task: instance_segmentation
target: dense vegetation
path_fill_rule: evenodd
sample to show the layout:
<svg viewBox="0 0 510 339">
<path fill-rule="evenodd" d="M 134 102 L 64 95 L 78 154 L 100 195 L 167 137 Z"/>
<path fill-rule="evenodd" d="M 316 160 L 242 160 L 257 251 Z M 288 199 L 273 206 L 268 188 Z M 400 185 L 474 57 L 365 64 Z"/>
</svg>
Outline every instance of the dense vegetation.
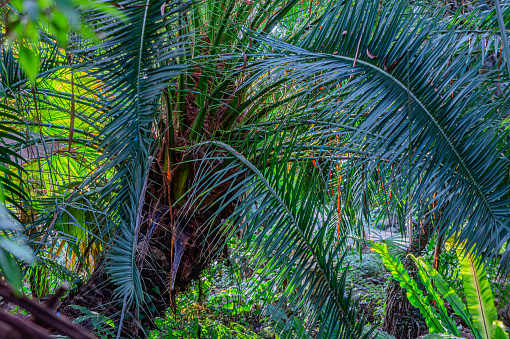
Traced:
<svg viewBox="0 0 510 339">
<path fill-rule="evenodd" d="M 313 0 L 196 0 L 147 1 L 18 0 L 1 3 L 0 90 L 0 330 L 7 337 L 66 335 L 70 337 L 231 338 L 507 338 L 510 325 L 510 291 L 507 283 L 510 271 L 509 224 L 510 213 L 509 106 L 510 50 L 506 27 L 510 27 L 510 10 L 506 2 Z"/>
</svg>

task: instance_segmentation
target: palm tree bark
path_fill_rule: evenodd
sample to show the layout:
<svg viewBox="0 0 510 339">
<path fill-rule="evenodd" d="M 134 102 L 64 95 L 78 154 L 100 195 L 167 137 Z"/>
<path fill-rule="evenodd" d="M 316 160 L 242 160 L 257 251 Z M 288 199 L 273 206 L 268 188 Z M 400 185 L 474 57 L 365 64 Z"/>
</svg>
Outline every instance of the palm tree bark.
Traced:
<svg viewBox="0 0 510 339">
<path fill-rule="evenodd" d="M 220 209 L 216 203 L 218 196 L 222 196 L 234 181 L 240 180 L 245 176 L 239 175 L 236 179 L 228 180 L 213 187 L 211 191 L 199 200 L 185 196 L 185 204 L 171 204 L 176 200 L 173 195 L 179 174 L 169 181 L 164 170 L 165 154 L 163 146 L 156 154 L 149 177 L 143 210 L 142 224 L 138 235 L 136 265 L 145 286 L 145 293 L 151 297 L 150 305 L 141 311 L 140 319 L 133 319 L 129 314 L 124 318 L 123 329 L 125 335 L 137 337 L 140 326 L 147 328 L 154 328 L 153 319 L 164 316 L 168 307 L 173 307 L 175 295 L 181 291 L 186 290 L 194 281 L 198 280 L 202 271 L 207 268 L 213 259 L 223 253 L 229 231 L 220 224 L 231 215 L 235 206 L 235 201 Z M 86 283 L 78 288 L 65 299 L 60 308 L 61 313 L 74 319 L 81 313 L 69 305 L 78 305 L 112 318 L 115 322 L 123 304 L 115 302 L 115 287 L 108 275 L 107 255 L 99 259 L 92 274 Z M 198 162 L 192 162 L 185 185 L 186 190 L 195 176 L 199 175 Z M 197 149 L 193 156 L 199 159 L 204 157 L 204 150 Z M 217 161 L 211 161 L 211 172 L 221 164 Z M 235 168 L 225 172 L 224 177 L 232 176 L 235 172 Z M 178 155 L 172 161 L 179 164 Z M 93 325 L 85 323 L 84 328 Z"/>
</svg>

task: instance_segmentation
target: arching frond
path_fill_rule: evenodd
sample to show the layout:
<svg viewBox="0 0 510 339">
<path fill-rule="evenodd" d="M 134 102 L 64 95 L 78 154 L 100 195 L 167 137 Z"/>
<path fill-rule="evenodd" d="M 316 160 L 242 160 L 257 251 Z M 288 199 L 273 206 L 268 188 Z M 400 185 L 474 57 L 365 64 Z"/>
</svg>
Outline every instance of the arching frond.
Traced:
<svg viewBox="0 0 510 339">
<path fill-rule="evenodd" d="M 271 51 L 259 56 L 263 59 L 253 68 L 252 79 L 263 77 L 271 69 L 270 80 L 291 83 L 295 91 L 300 93 L 301 109 L 289 119 L 297 126 L 299 122 L 309 121 L 314 127 L 303 130 L 299 144 L 311 147 L 330 139 L 339 141 L 328 143 L 328 148 L 349 157 L 352 168 L 363 168 L 364 180 L 354 198 L 354 206 L 363 207 L 369 181 L 376 177 L 377 185 L 397 187 L 396 197 L 408 212 L 419 216 L 439 214 L 439 210 L 448 204 L 436 226 L 446 233 L 460 230 L 459 241 L 466 241 L 466 249 L 475 251 L 485 259 L 493 257 L 508 239 L 508 193 L 507 129 L 501 125 L 501 117 L 508 109 L 508 102 L 502 97 L 494 97 L 496 73 L 480 74 L 482 57 L 464 53 L 464 48 L 470 41 L 460 39 L 461 23 L 452 28 L 442 20 L 441 13 L 434 13 L 428 8 L 413 11 L 404 3 L 383 5 L 378 2 L 349 1 L 336 3 L 307 34 L 299 37 L 291 44 L 270 37 L 258 37 Z M 501 266 L 507 270 L 510 264 L 506 259 Z"/>
</svg>

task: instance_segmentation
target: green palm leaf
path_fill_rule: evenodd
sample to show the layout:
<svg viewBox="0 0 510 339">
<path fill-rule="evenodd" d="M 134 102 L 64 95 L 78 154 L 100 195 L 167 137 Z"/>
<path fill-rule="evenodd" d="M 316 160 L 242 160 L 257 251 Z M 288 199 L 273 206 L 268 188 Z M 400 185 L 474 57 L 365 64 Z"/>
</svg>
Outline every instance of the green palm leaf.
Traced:
<svg viewBox="0 0 510 339">
<path fill-rule="evenodd" d="M 261 278 L 252 288 L 256 290 L 257 286 L 272 276 L 266 289 L 268 293 L 282 287 L 284 279 L 287 283 L 280 298 L 268 301 L 278 308 L 287 303 L 293 305 L 294 311 L 306 320 L 306 335 L 315 329 L 319 338 L 373 337 L 372 331 L 364 331 L 364 320 L 357 321 L 357 303 L 346 289 L 346 267 L 342 265 L 345 248 L 345 238 L 338 234 L 334 210 L 328 208 L 329 187 L 327 176 L 317 175 L 315 180 L 307 181 L 303 180 L 301 157 L 281 142 L 280 138 L 269 138 L 254 144 L 246 142 L 240 143 L 251 156 L 247 157 L 228 145 L 220 142 L 208 142 L 213 149 L 205 155 L 210 160 L 214 154 L 231 164 L 221 171 L 227 172 L 229 168 L 239 168 L 236 174 L 244 178 L 236 185 L 232 185 L 219 200 L 222 206 L 228 206 L 230 201 L 236 199 L 238 203 L 235 210 L 225 224 L 237 222 L 230 232 L 246 228 L 245 239 L 251 259 L 249 264 L 254 266 Z M 224 180 L 230 180 L 222 175 L 213 176 L 202 173 L 190 189 L 189 196 L 195 196 L 194 191 L 208 194 Z M 247 159 L 261 152 L 256 145 L 264 145 L 264 155 L 269 158 L 257 157 L 253 163 Z M 292 324 L 286 323 L 280 326 L 282 333 L 289 333 Z M 286 131 L 281 129 L 274 133 L 285 139 Z M 247 198 L 241 200 L 239 197 L 246 194 Z M 204 166 L 205 173 L 211 171 Z M 324 220 L 323 224 L 318 224 L 318 220 Z"/>
<path fill-rule="evenodd" d="M 186 56 L 184 40 L 177 37 L 178 33 L 181 28 L 179 14 L 189 8 L 190 4 L 183 4 L 179 1 L 168 2 L 167 1 L 127 1 L 121 2 L 123 21 L 102 12 L 90 11 L 86 13 L 87 22 L 93 29 L 94 33 L 102 37 L 101 44 L 78 50 L 82 63 L 78 68 L 96 81 L 96 90 L 107 102 L 107 107 L 95 121 L 105 124 L 100 133 L 103 156 L 97 161 L 105 163 L 83 185 L 92 184 L 102 186 L 101 182 L 106 179 L 107 183 L 101 190 L 100 208 L 106 209 L 112 214 L 107 227 L 117 230 L 117 238 L 110 254 L 107 268 L 113 283 L 117 286 L 115 297 L 123 301 L 122 321 L 126 310 L 133 305 L 138 309 L 144 302 L 144 289 L 139 270 L 135 261 L 135 255 L 146 186 L 147 172 L 151 165 L 151 151 L 155 143 L 151 130 L 158 114 L 157 103 L 163 92 L 169 85 L 170 80 L 175 79 L 186 66 L 176 63 L 176 59 Z M 118 328 L 118 336 L 121 332 L 122 325 Z"/>
<path fill-rule="evenodd" d="M 509 163 L 506 159 L 508 130 L 500 127 L 501 114 L 507 110 L 509 103 L 492 97 L 495 81 L 494 74 L 479 75 L 482 60 L 461 52 L 468 44 L 455 29 L 462 29 L 462 22 L 453 27 L 441 18 L 442 13 L 433 13 L 428 7 L 411 12 L 404 3 L 381 5 L 375 1 L 335 2 L 332 7 L 310 31 L 297 38 L 293 45 L 270 37 L 256 36 L 273 50 L 262 55 L 266 58 L 252 68 L 254 79 L 261 77 L 270 69 L 272 82 L 284 81 L 303 94 L 293 101 L 301 104 L 301 109 L 292 118 L 315 123 L 314 133 L 303 134 L 299 143 L 312 148 L 317 139 L 312 136 L 321 134 L 321 140 L 340 137 L 337 149 L 339 154 L 351 154 L 352 168 L 364 168 L 366 178 L 358 188 L 354 205 L 364 206 L 363 197 L 370 196 L 369 181 L 374 180 L 386 190 L 391 185 L 398 201 L 417 215 L 439 214 L 439 209 L 447 200 L 450 204 L 435 224 L 443 232 L 447 232 L 445 225 L 453 225 L 452 232 L 459 230 L 459 241 L 466 241 L 467 250 L 474 249 L 484 260 L 494 256 L 508 237 L 507 226 L 509 197 L 508 186 L 504 184 Z M 510 262 L 506 259 L 501 261 L 502 269 L 509 269 Z M 439 201 L 431 211 L 434 195 Z"/>
</svg>

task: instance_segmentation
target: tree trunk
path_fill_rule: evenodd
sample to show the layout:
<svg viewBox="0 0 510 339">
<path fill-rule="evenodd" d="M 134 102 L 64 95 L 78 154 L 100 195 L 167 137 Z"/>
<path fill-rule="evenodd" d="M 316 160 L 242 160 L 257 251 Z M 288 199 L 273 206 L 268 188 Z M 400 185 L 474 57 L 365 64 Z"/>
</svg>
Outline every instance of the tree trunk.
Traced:
<svg viewBox="0 0 510 339">
<path fill-rule="evenodd" d="M 224 251 L 228 230 L 220 227 L 222 220 L 228 218 L 233 212 L 235 205 L 234 201 L 221 210 L 217 209 L 219 204 L 213 205 L 235 181 L 243 179 L 244 174 L 213 187 L 210 193 L 196 201 L 187 197 L 185 204 L 171 206 L 176 199 L 173 195 L 175 185 L 178 181 L 179 170 L 172 170 L 177 173 L 176 178 L 168 180 L 167 172 L 163 171 L 165 159 L 163 146 L 156 155 L 149 177 L 140 230 L 137 242 L 136 264 L 142 278 L 145 291 L 150 297 L 142 308 L 139 319 L 133 319 L 132 312 L 125 312 L 123 324 L 124 335 L 134 337 L 139 336 L 139 327 L 154 328 L 153 320 L 164 315 L 168 307 L 172 306 L 175 294 L 186 289 L 199 278 L 202 271 L 207 268 L 213 258 Z M 113 299 L 115 288 L 105 268 L 108 259 L 106 255 L 106 263 L 104 258 L 100 259 L 87 283 L 81 286 L 65 300 L 60 308 L 61 313 L 75 319 L 81 312 L 68 306 L 78 305 L 112 318 L 115 322 L 119 322 L 119 315 L 123 305 L 121 301 Z M 186 179 L 187 185 L 197 177 L 199 162 L 192 162 Z M 222 163 L 218 160 L 211 161 L 207 164 L 201 163 L 201 167 L 213 171 Z M 204 149 L 194 150 L 193 157 L 197 159 L 204 159 Z M 173 163 L 178 163 L 183 159 L 174 153 Z M 224 174 L 224 178 L 231 176 L 237 172 L 233 169 Z M 84 327 L 91 327 L 92 323 L 85 323 Z"/>
<path fill-rule="evenodd" d="M 417 308 L 411 305 L 406 294 L 406 290 L 402 288 L 397 280 L 392 279 L 389 284 L 386 296 L 386 307 L 382 330 L 392 335 L 397 339 L 415 339 L 420 336 L 428 333 L 428 328 L 423 317 Z M 427 246 L 433 229 L 432 223 L 427 221 L 415 231 L 409 247 L 405 254 L 403 261 L 403 265 L 409 272 L 412 278 L 419 282 L 417 274 L 417 269 L 413 261 L 406 255 L 410 253 L 418 257 Z"/>
</svg>

